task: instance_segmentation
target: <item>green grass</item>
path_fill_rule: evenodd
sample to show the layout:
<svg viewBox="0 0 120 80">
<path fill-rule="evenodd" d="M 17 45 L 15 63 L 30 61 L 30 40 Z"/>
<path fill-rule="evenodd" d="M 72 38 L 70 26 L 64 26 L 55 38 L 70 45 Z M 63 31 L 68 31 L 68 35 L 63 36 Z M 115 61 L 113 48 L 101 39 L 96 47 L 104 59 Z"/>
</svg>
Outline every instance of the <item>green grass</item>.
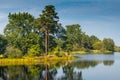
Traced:
<svg viewBox="0 0 120 80">
<path fill-rule="evenodd" d="M 112 51 L 104 50 L 91 50 L 92 53 L 112 53 Z"/>
<path fill-rule="evenodd" d="M 112 51 L 104 50 L 91 50 L 87 52 L 85 51 L 73 51 L 70 53 L 75 54 L 87 54 L 92 53 L 96 54 L 105 53 L 112 53 Z"/>
<path fill-rule="evenodd" d="M 65 61 L 69 61 L 74 59 L 74 57 L 69 55 L 70 56 L 61 57 L 53 56 L 55 57 L 46 56 L 42 56 L 33 58 L 25 57 L 27 58 L 15 59 L 17 58 L 12 59 L 4 58 L 0 59 L 0 66 L 4 66 L 15 65 L 28 65 L 41 64 L 49 64 L 47 63 L 52 64 L 59 62 L 63 61 L 61 62 Z"/>
<path fill-rule="evenodd" d="M 81 51 L 74 51 L 70 53 L 74 54 L 87 54 L 89 52 Z"/>
</svg>

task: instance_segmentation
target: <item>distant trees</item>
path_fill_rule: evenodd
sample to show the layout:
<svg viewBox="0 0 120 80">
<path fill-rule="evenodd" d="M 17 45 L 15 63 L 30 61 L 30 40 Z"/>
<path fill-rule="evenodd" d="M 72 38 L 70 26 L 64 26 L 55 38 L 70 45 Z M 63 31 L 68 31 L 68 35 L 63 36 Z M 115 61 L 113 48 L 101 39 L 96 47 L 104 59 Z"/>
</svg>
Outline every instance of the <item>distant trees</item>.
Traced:
<svg viewBox="0 0 120 80">
<path fill-rule="evenodd" d="M 104 38 L 103 41 L 99 41 L 93 44 L 93 49 L 101 50 L 105 50 L 114 51 L 114 49 L 115 45 L 113 40 L 109 38 Z"/>
<path fill-rule="evenodd" d="M 100 41 L 99 38 L 98 39 L 95 35 L 91 35 L 93 36 L 90 36 L 90 40 L 91 48 L 92 50 L 95 43 Z"/>
<path fill-rule="evenodd" d="M 93 45 L 93 49 L 98 50 L 103 50 L 104 48 L 104 43 L 102 41 L 98 41 L 99 42 L 95 42 Z"/>
<path fill-rule="evenodd" d="M 66 43 L 67 41 L 66 47 L 69 49 L 76 50 L 80 50 L 81 48 L 88 49 L 93 49 L 94 42 L 95 43 L 98 41 L 100 41 L 97 37 L 93 35 L 91 36 L 89 36 L 83 32 L 82 31 L 81 26 L 78 24 L 74 24 L 72 25 L 67 25 L 66 28 L 66 34 L 67 38 Z"/>
<path fill-rule="evenodd" d="M 115 45 L 113 40 L 109 38 L 104 38 L 103 43 L 104 43 L 104 47 L 105 49 L 110 51 L 114 51 L 114 49 Z"/>
<path fill-rule="evenodd" d="M 114 47 L 115 45 L 113 40 L 109 38 L 104 38 L 104 40 L 102 41 L 98 39 L 100 38 L 98 38 L 94 35 L 90 36 L 84 33 L 84 31 L 83 33 L 79 24 L 75 24 L 71 25 L 67 25 L 66 28 L 66 34 L 67 38 L 66 43 L 67 41 L 66 47 L 66 51 L 67 49 L 75 51 L 78 50 L 82 49 L 83 51 L 83 49 L 86 50 L 84 49 L 89 50 L 94 50 L 92 49 L 104 51 L 105 50 L 114 51 Z"/>
<path fill-rule="evenodd" d="M 82 31 L 82 30 L 79 24 L 75 24 L 71 25 L 67 25 L 66 28 L 66 39 L 67 37 L 66 42 L 66 50 L 73 50 L 74 51 L 83 49 L 81 50 L 85 49 L 84 50 L 86 49 L 87 50 L 102 50 L 100 51 L 105 50 L 114 51 L 114 41 L 112 39 L 108 38 L 106 38 L 102 41 L 94 35 L 90 36 L 83 32 Z"/>
<path fill-rule="evenodd" d="M 120 52 L 120 47 L 119 46 L 115 46 L 114 50 L 115 49 L 114 51 L 119 52 Z"/>
</svg>

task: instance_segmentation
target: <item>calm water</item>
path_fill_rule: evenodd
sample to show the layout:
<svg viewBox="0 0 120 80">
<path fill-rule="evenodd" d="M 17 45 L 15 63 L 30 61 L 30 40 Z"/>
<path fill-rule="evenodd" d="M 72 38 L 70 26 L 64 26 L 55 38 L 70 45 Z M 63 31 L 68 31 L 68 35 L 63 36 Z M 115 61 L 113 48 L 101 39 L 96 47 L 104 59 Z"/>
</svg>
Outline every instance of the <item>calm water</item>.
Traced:
<svg viewBox="0 0 120 80">
<path fill-rule="evenodd" d="M 12 66 L 0 66 L 0 80 L 120 80 L 120 53 L 116 52 L 116 53 L 108 55 L 100 54 L 99 56 L 98 54 L 92 55 L 93 54 L 85 55 L 74 55 L 81 58 L 78 58 L 78 59 L 71 62 L 59 62 L 55 64 L 42 65 L 38 64 L 34 65 L 30 65 Z"/>
</svg>

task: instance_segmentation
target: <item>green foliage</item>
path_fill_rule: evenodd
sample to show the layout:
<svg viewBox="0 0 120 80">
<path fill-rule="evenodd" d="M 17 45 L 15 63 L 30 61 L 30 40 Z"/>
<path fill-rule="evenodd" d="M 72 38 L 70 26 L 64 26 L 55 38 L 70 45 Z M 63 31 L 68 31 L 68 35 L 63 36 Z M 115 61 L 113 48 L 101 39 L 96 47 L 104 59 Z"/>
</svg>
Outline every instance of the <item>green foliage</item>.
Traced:
<svg viewBox="0 0 120 80">
<path fill-rule="evenodd" d="M 52 36 L 49 36 L 49 42 L 48 40 L 49 44 L 49 47 L 48 45 L 49 51 L 50 52 L 54 50 L 54 49 L 57 45 L 56 41 L 55 40 L 56 38 Z"/>
<path fill-rule="evenodd" d="M 40 66 L 35 66 L 31 65 L 33 66 L 28 66 L 28 70 L 29 70 L 31 76 L 39 76 L 40 74 L 40 70 L 41 70 Z"/>
<path fill-rule="evenodd" d="M 7 41 L 3 35 L 0 35 L 0 54 L 3 54 L 5 52 L 7 44 Z"/>
<path fill-rule="evenodd" d="M 58 22 L 57 24 L 59 17 L 57 16 L 57 12 L 55 12 L 55 7 L 52 5 L 47 5 L 46 7 L 45 5 L 44 11 L 43 9 L 42 14 L 40 14 L 39 22 L 40 20 L 39 24 L 40 22 L 40 27 L 44 30 L 42 31 L 47 31 L 47 29 L 50 33 L 54 34 L 56 31 L 58 26 Z"/>
<path fill-rule="evenodd" d="M 10 58 L 21 58 L 22 56 L 22 52 L 17 48 L 12 47 L 14 46 L 8 46 L 6 49 L 5 55 L 3 56 Z"/>
<path fill-rule="evenodd" d="M 82 47 L 83 48 L 78 49 L 81 51 L 83 52 L 81 53 L 86 53 L 90 52 L 90 49 Z"/>
<path fill-rule="evenodd" d="M 6 52 L 7 57 L 18 57 L 22 55 L 37 56 L 41 55 L 41 54 L 46 52 L 47 55 L 49 51 L 50 52 L 54 52 L 55 55 L 60 56 L 61 56 L 61 51 L 64 51 L 69 53 L 72 51 L 79 51 L 88 52 L 94 49 L 96 49 L 102 51 L 114 51 L 114 47 L 115 45 L 113 40 L 109 38 L 106 38 L 102 41 L 101 41 L 95 36 L 94 35 L 90 36 L 82 32 L 81 26 L 78 24 L 67 25 L 66 28 L 62 27 L 60 23 L 58 23 L 59 19 L 59 18 L 56 11 L 55 12 L 55 7 L 52 5 L 47 5 L 42 12 L 39 17 L 35 19 L 32 15 L 26 12 L 20 13 L 22 12 L 16 13 L 9 13 L 8 18 L 8 23 L 5 28 L 4 31 L 5 36 L 0 35 L 0 53 L 4 53 L 8 42 L 8 45 L 15 46 L 13 47 L 8 46 Z M 116 51 L 120 51 L 119 48 L 115 48 Z M 10 53 L 9 51 L 10 49 Z"/>
<path fill-rule="evenodd" d="M 24 13 L 26 12 L 22 13 L 17 13 L 19 14 L 15 13 L 13 14 L 9 13 L 8 18 L 9 18 L 9 22 L 6 27 L 4 31 L 5 35 L 12 35 L 12 31 L 14 33 L 16 33 L 16 35 L 20 37 L 21 35 L 23 37 L 29 34 L 32 30 L 33 26 L 32 22 L 34 21 L 34 17 L 28 13 Z"/>
<path fill-rule="evenodd" d="M 84 33 L 82 35 L 82 39 L 81 44 L 82 42 L 82 47 L 83 47 L 87 49 L 91 49 L 92 45 L 91 47 L 91 44 L 89 36 Z"/>
<path fill-rule="evenodd" d="M 58 47 L 54 48 L 54 53 L 53 51 L 54 55 L 59 56 L 61 56 L 60 51 L 60 47 L 56 46 Z"/>
<path fill-rule="evenodd" d="M 95 43 L 100 41 L 96 36 L 92 35 L 91 37 L 90 35 L 90 39 L 91 49 L 93 49 Z"/>
<path fill-rule="evenodd" d="M 39 35 L 31 32 L 28 36 L 19 38 L 17 43 L 17 47 L 22 51 L 23 51 L 23 55 L 24 54 L 28 53 L 29 47 L 30 49 L 32 45 L 39 45 L 40 47 L 39 42 L 40 44 L 40 39 Z M 41 43 L 41 45 L 42 45 L 42 44 Z"/>
<path fill-rule="evenodd" d="M 66 44 L 66 53 L 67 51 L 69 55 L 70 51 L 72 51 L 72 45 L 70 44 Z"/>
<path fill-rule="evenodd" d="M 48 54 L 49 48 L 49 38 L 50 34 L 54 35 L 58 30 L 58 25 L 59 27 L 58 22 L 59 17 L 57 16 L 57 12 L 55 12 L 55 7 L 52 5 L 47 5 L 46 7 L 45 5 L 44 11 L 43 9 L 41 16 L 40 14 L 40 18 L 36 19 L 38 20 L 34 22 L 39 23 L 36 25 L 38 29 L 44 33 L 45 37 L 45 50 L 46 54 Z"/>
<path fill-rule="evenodd" d="M 104 45 L 103 42 L 99 42 L 101 41 L 94 43 L 93 45 L 93 49 L 97 50 L 101 50 L 104 49 Z"/>
<path fill-rule="evenodd" d="M 104 38 L 103 43 L 104 43 L 104 47 L 105 49 L 110 51 L 114 51 L 114 47 L 115 45 L 113 40 L 109 38 Z"/>
<path fill-rule="evenodd" d="M 28 51 L 28 56 L 40 56 L 40 54 L 44 53 L 41 51 L 43 50 L 41 50 L 39 45 L 32 45 L 30 49 Z"/>
<path fill-rule="evenodd" d="M 9 22 L 6 27 L 5 26 L 4 32 L 7 38 L 8 42 L 8 44 L 14 46 L 22 51 L 23 55 L 25 55 L 28 51 L 28 50 L 31 46 L 32 45 L 40 44 L 39 43 L 40 38 L 39 35 L 34 32 L 35 31 L 34 28 L 33 24 L 34 18 L 33 16 L 28 13 L 24 13 L 26 12 L 22 13 L 18 13 L 18 14 L 16 13 L 12 14 L 10 13 L 8 17 L 9 18 Z"/>
<path fill-rule="evenodd" d="M 115 46 L 115 50 L 116 52 L 120 52 L 120 47 L 119 46 Z"/>
<path fill-rule="evenodd" d="M 66 29 L 67 41 L 68 41 L 68 43 L 70 43 L 73 48 L 73 49 L 75 48 L 76 49 L 76 48 L 80 48 L 81 47 L 81 33 L 82 33 L 81 28 L 79 24 L 68 25 L 66 26 L 67 30 Z M 69 44 L 68 45 L 69 45 Z M 69 46 L 68 47 L 69 47 Z"/>
</svg>

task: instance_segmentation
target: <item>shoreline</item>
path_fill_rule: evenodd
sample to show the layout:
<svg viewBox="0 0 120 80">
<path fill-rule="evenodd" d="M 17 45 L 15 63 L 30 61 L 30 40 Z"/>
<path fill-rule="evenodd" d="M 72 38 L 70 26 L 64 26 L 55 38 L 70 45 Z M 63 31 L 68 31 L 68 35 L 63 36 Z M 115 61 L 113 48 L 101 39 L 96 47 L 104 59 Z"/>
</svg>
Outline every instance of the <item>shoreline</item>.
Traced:
<svg viewBox="0 0 120 80">
<path fill-rule="evenodd" d="M 104 54 L 102 53 L 106 54 L 110 54 L 114 52 L 113 51 L 103 50 L 105 51 L 99 50 L 91 50 L 89 51 L 73 51 L 70 53 L 75 54 Z"/>
<path fill-rule="evenodd" d="M 4 58 L 0 59 L 0 66 L 4 66 L 13 65 L 29 65 L 42 64 L 50 64 L 48 63 L 53 64 L 54 64 L 58 62 L 64 62 L 68 61 L 68 62 L 74 59 L 74 56 L 68 55 L 70 56 L 61 57 L 57 57 L 56 55 L 56 57 L 42 56 L 37 57 L 33 57 L 29 58 L 31 57 L 21 58 Z"/>
</svg>

